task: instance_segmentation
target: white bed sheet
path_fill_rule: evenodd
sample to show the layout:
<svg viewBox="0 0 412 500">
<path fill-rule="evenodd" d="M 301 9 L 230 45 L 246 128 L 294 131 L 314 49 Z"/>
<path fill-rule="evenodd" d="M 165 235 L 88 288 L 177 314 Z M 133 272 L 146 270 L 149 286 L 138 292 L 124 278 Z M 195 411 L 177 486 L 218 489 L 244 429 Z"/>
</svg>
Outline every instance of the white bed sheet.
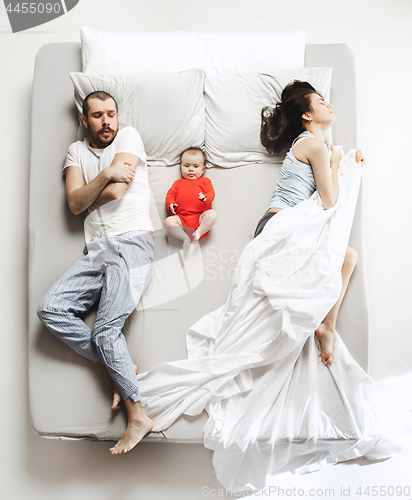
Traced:
<svg viewBox="0 0 412 500">
<path fill-rule="evenodd" d="M 325 367 L 320 359 L 318 345 L 314 332 L 337 299 L 341 288 L 341 269 L 348 242 L 361 179 L 361 166 L 356 163 L 353 149 L 341 162 L 339 170 L 340 192 L 336 206 L 325 211 L 317 194 L 293 208 L 284 210 L 270 220 L 262 233 L 246 247 L 239 261 L 226 304 L 200 320 L 189 329 L 187 336 L 189 359 L 170 363 L 162 363 L 138 377 L 145 410 L 154 419 L 154 431 L 166 429 L 182 414 L 197 415 L 205 408 L 209 416 L 204 433 L 204 445 L 214 451 L 213 462 L 218 479 L 227 490 L 236 492 L 264 487 L 267 476 L 287 471 L 302 472 L 312 471 L 334 463 L 359 457 L 382 458 L 402 450 L 412 428 L 411 404 L 403 414 L 405 418 L 397 427 L 397 436 L 393 435 L 392 415 L 387 418 L 381 392 L 374 382 L 355 361 L 337 333 L 332 367 Z M 411 403 L 412 385 L 407 393 Z M 392 412 L 400 415 L 397 405 Z"/>
</svg>

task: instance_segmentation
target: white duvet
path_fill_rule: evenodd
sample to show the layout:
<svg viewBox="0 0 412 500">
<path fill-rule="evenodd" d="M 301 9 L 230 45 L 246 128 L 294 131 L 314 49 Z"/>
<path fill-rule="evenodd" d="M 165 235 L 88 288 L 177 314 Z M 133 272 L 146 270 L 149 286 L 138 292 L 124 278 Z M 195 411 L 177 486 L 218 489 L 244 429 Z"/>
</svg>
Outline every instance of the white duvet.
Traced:
<svg viewBox="0 0 412 500">
<path fill-rule="evenodd" d="M 403 365 L 378 387 L 353 359 L 337 333 L 332 367 L 327 367 L 320 361 L 319 348 L 314 331 L 338 298 L 341 286 L 340 272 L 348 241 L 361 178 L 361 168 L 354 160 L 354 150 L 341 159 L 339 171 L 340 192 L 336 206 L 325 211 L 317 193 L 295 207 L 281 212 L 269 221 L 262 234 L 246 247 L 238 263 L 226 304 L 198 321 L 187 333 L 188 360 L 160 364 L 138 377 L 145 410 L 154 420 L 154 431 L 166 430 L 180 414 L 196 415 L 206 408 L 209 416 L 204 432 L 204 445 L 214 451 L 213 462 L 218 479 L 228 491 L 238 491 L 262 488 L 268 476 L 287 471 L 302 473 L 361 456 L 373 459 L 386 457 L 405 448 L 411 433 L 409 414 L 412 408 L 412 378 L 410 370 Z M 394 393 L 393 379 L 399 392 Z"/>
</svg>

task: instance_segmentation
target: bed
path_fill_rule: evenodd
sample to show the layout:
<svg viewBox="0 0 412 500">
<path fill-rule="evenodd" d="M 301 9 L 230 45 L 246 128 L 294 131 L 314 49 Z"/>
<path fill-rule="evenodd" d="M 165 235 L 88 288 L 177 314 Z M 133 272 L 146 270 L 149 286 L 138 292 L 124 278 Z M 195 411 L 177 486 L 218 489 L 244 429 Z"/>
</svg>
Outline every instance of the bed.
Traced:
<svg viewBox="0 0 412 500">
<path fill-rule="evenodd" d="M 76 85 L 82 79 L 82 63 L 80 42 L 43 45 L 37 55 L 33 83 L 30 188 L 29 322 L 29 383 L 31 420 L 34 431 L 47 438 L 76 439 L 118 440 L 124 432 L 126 420 L 124 411 L 113 412 L 110 408 L 112 382 L 102 366 L 94 365 L 76 354 L 47 331 L 36 316 L 36 309 L 45 292 L 82 253 L 84 241 L 82 216 L 74 216 L 67 206 L 62 168 L 68 145 L 76 140 L 79 134 L 78 119 L 69 73 L 75 72 L 72 79 Z M 145 372 L 158 363 L 186 358 L 185 332 L 198 319 L 223 304 L 229 289 L 234 268 L 244 247 L 252 240 L 256 223 L 265 211 L 278 175 L 281 158 L 270 164 L 261 156 L 220 155 L 217 133 L 215 144 L 210 140 L 208 154 L 212 161 L 207 172 L 213 183 L 217 194 L 214 206 L 218 214 L 218 221 L 208 237 L 200 243 L 201 251 L 195 255 L 181 252 L 178 243 L 166 237 L 163 224 L 166 213 L 164 198 L 169 187 L 179 176 L 178 166 L 161 151 L 150 162 L 149 177 L 152 194 L 152 216 L 155 227 L 154 237 L 157 249 L 157 271 L 137 310 L 125 324 L 125 334 L 132 359 L 139 365 L 139 372 Z M 304 68 L 333 68 L 329 95 L 338 119 L 333 128 L 333 143 L 342 145 L 345 150 L 358 147 L 355 68 L 354 58 L 350 48 L 343 44 L 321 45 L 308 44 L 305 51 Z M 363 240 L 362 197 L 360 193 L 349 243 L 358 251 L 358 262 L 340 313 L 337 329 L 357 362 L 367 371 L 368 365 L 368 315 Z M 192 443 L 202 442 L 203 430 L 207 417 L 204 412 L 197 417 L 181 416 L 168 429 L 147 435 L 144 440 Z M 195 118 L 205 112 L 210 125 L 213 121 L 212 112 L 218 96 L 224 101 L 228 86 L 219 95 L 221 76 L 213 75 L 207 82 L 208 72 L 189 74 L 189 87 L 203 75 L 202 89 L 206 111 L 198 109 L 199 103 L 194 101 Z M 92 323 L 94 314 L 92 310 L 85 320 Z M 209 127 L 209 137 L 213 137 L 213 129 Z M 287 77 L 283 72 L 278 82 Z M 193 70 L 184 68 L 179 73 Z"/>
</svg>

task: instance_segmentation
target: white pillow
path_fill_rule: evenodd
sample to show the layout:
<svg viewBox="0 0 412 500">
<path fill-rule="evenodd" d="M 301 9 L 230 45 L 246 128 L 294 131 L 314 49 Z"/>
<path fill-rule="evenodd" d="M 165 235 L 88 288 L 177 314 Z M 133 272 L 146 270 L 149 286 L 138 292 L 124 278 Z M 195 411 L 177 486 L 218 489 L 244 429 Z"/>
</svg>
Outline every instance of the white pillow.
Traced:
<svg viewBox="0 0 412 500">
<path fill-rule="evenodd" d="M 329 102 L 332 68 L 302 68 L 297 70 L 289 70 L 269 75 L 264 74 L 246 75 L 206 75 L 205 90 L 206 123 L 205 136 L 205 148 L 208 159 L 212 164 L 223 167 L 232 167 L 255 162 L 278 163 L 283 160 L 284 154 L 268 154 L 260 142 L 261 109 L 266 106 L 273 106 L 280 100 L 281 92 L 286 85 L 296 79 L 309 82 Z"/>
<path fill-rule="evenodd" d="M 153 76 L 126 75 L 122 76 L 104 75 L 88 75 L 76 72 L 69 74 L 75 88 L 76 105 L 81 119 L 83 98 L 87 95 L 97 90 L 103 90 L 112 95 L 118 103 L 121 127 L 131 125 L 138 130 L 143 140 L 149 165 L 168 165 L 176 163 L 180 152 L 190 146 L 203 146 L 205 125 L 203 88 L 205 76 L 204 72 L 197 70 L 189 70 L 184 72 Z"/>
<path fill-rule="evenodd" d="M 91 74 L 132 74 L 147 75 L 174 72 L 197 68 L 216 74 L 270 73 L 280 70 L 304 67 L 305 42 L 306 32 L 300 31 L 281 33 L 207 33 L 185 32 L 114 33 L 97 31 L 82 26 L 81 31 L 83 72 Z"/>
</svg>

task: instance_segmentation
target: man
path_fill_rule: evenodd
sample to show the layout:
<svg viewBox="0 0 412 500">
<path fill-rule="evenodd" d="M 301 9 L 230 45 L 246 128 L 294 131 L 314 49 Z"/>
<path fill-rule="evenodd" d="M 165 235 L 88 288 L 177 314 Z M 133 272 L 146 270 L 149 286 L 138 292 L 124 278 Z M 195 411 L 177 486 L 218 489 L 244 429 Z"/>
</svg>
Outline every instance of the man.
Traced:
<svg viewBox="0 0 412 500">
<path fill-rule="evenodd" d="M 67 200 L 73 213 L 78 214 L 88 209 L 89 213 L 85 221 L 85 256 L 73 265 L 49 291 L 43 299 L 38 310 L 39 317 L 52 332 L 80 354 L 91 360 L 105 365 L 115 384 L 115 392 L 112 408 L 117 409 L 122 397 L 127 411 L 127 428 L 118 443 L 110 450 L 112 454 L 126 453 L 136 445 L 153 426 L 151 419 L 145 415 L 140 403 L 141 398 L 137 383 L 136 368 L 131 359 L 121 330 L 126 319 L 133 311 L 153 272 L 155 254 L 149 210 L 150 196 L 144 147 L 139 134 L 133 127 L 125 127 L 119 131 L 119 118 L 116 101 L 106 92 L 93 92 L 84 99 L 82 120 L 89 137 L 70 145 L 64 166 Z M 98 300 L 99 304 L 92 330 L 79 317 L 93 306 Z"/>
</svg>

